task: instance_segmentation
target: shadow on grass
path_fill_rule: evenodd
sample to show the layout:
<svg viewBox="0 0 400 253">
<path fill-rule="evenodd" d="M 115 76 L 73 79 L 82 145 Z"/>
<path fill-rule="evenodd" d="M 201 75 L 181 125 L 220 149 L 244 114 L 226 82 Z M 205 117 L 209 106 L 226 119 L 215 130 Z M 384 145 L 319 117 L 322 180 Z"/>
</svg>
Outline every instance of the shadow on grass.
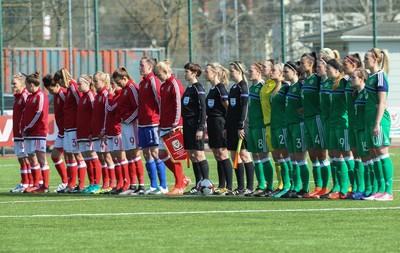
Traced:
<svg viewBox="0 0 400 253">
<path fill-rule="evenodd" d="M 121 200 L 121 199 L 134 201 L 136 199 L 153 201 L 156 200 L 164 201 L 175 200 L 189 202 L 197 202 L 201 201 L 214 202 L 287 202 L 310 201 L 330 201 L 330 200 L 291 198 L 283 198 L 277 199 L 269 197 L 256 197 L 234 196 L 216 196 L 188 195 L 176 196 L 154 195 L 133 195 L 123 196 L 119 195 L 99 194 L 62 194 L 50 193 L 42 194 L 22 193 L 18 193 L 0 192 L 0 198 L 6 199 L 11 198 L 17 202 L 18 197 L 21 197 L 21 200 L 26 200 L 26 198 L 45 199 L 54 198 L 61 199 L 65 197 L 67 199 L 72 197 L 75 198 L 88 198 L 86 199 L 95 198 L 112 198 Z"/>
</svg>

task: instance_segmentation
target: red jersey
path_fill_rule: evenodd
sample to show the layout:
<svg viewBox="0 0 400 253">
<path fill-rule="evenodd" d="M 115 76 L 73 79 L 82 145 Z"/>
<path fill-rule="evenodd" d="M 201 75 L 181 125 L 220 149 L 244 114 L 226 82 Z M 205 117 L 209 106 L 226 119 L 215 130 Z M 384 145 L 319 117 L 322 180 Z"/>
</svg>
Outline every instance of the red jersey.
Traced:
<svg viewBox="0 0 400 253">
<path fill-rule="evenodd" d="M 92 133 L 92 116 L 94 105 L 94 101 L 95 95 L 93 91 L 89 89 L 89 91 L 85 93 L 80 97 L 79 102 L 77 108 L 77 120 L 76 118 L 77 124 L 77 139 L 80 140 L 88 140 L 90 136 Z"/>
<path fill-rule="evenodd" d="M 181 97 L 184 91 L 184 89 L 180 81 L 171 74 L 171 77 L 164 82 L 161 87 L 160 92 L 161 99 L 160 116 L 160 128 L 168 129 L 173 128 L 178 126 L 182 126 L 181 109 Z"/>
<path fill-rule="evenodd" d="M 139 108 L 138 121 L 139 127 L 158 126 L 159 124 L 159 119 L 160 97 L 160 89 L 161 83 L 159 79 L 155 77 L 154 73 L 150 73 L 140 82 L 139 87 Z"/>
<path fill-rule="evenodd" d="M 77 108 L 79 101 L 79 100 L 82 95 L 82 93 L 78 91 L 78 86 L 76 82 L 71 80 L 69 83 L 70 85 L 67 91 L 66 99 L 64 105 L 64 128 L 67 130 L 76 130 L 77 124 L 76 119 L 77 121 Z"/>
<path fill-rule="evenodd" d="M 122 118 L 123 122 L 129 124 L 133 121 L 138 117 L 138 87 L 134 82 L 130 81 L 129 80 L 127 84 L 121 91 L 121 93 L 119 98 L 118 99 L 118 103 L 117 108 L 118 106 L 119 117 Z"/>
<path fill-rule="evenodd" d="M 13 113 L 13 132 L 14 140 L 17 141 L 22 141 L 23 139 L 20 129 L 21 120 L 25 106 L 27 98 L 29 95 L 28 91 L 26 89 L 22 89 L 21 93 L 16 93 L 14 94 Z"/>
<path fill-rule="evenodd" d="M 106 116 L 106 125 L 105 134 L 108 136 L 116 136 L 120 134 L 121 134 L 121 120 L 118 113 L 117 106 L 118 99 L 121 93 L 121 90 L 116 90 L 114 96 L 109 95 L 106 102 L 107 115 Z"/>
<path fill-rule="evenodd" d="M 93 126 L 92 134 L 94 138 L 98 137 L 100 134 L 104 136 L 105 130 L 105 124 L 107 111 L 105 105 L 106 101 L 108 97 L 108 91 L 106 87 L 103 87 L 97 94 L 94 101 L 94 106 L 92 118 L 92 128 Z"/>
<path fill-rule="evenodd" d="M 41 139 L 46 139 L 48 131 L 47 125 L 48 121 L 48 111 L 49 109 L 47 96 L 39 89 L 35 92 L 30 94 L 27 99 L 21 122 L 21 131 L 25 133 L 25 138 L 35 137 Z"/>
<path fill-rule="evenodd" d="M 64 135 L 64 105 L 66 98 L 66 89 L 61 87 L 56 95 L 54 95 L 54 109 L 55 119 L 58 129 L 58 135 L 59 137 L 63 137 Z"/>
</svg>

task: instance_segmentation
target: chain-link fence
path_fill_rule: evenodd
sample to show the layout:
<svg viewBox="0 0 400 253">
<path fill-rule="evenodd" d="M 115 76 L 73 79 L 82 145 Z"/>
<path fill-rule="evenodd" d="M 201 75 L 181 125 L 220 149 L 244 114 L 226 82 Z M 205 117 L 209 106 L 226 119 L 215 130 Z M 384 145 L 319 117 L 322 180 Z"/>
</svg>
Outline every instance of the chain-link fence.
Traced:
<svg viewBox="0 0 400 253">
<path fill-rule="evenodd" d="M 177 70 L 189 61 L 189 21 L 190 14 L 192 21 L 193 60 L 203 65 L 208 62 L 217 61 L 225 65 L 234 60 L 240 60 L 248 64 L 254 61 L 269 58 L 281 60 L 297 60 L 301 54 L 321 47 L 320 32 L 350 29 L 372 23 L 373 17 L 373 0 L 347 0 L 331 1 L 307 0 L 148 0 L 2 0 L 2 27 L 4 59 L 7 63 L 4 67 L 4 75 L 9 76 L 20 71 L 34 71 L 44 61 L 51 61 L 50 58 L 37 59 L 34 52 L 31 56 L 24 55 L 23 50 L 65 50 L 69 47 L 86 53 L 69 55 L 68 52 L 54 63 L 48 64 L 56 68 L 63 65 L 68 68 L 76 68 L 71 71 L 76 75 L 85 71 L 92 72 L 96 69 L 94 54 L 97 45 L 99 50 L 128 50 L 134 53 L 133 58 L 115 59 L 116 55 L 107 58 L 101 55 L 101 64 L 96 68 L 104 68 L 108 72 L 122 64 L 130 65 L 132 60 L 140 58 L 142 54 L 152 50 L 159 50 L 156 56 L 161 59 L 169 58 Z M 376 21 L 381 22 L 399 22 L 400 0 L 378 0 L 376 6 Z M 349 48 L 341 42 L 336 42 L 330 37 L 325 37 L 325 44 L 337 49 L 343 54 L 349 53 Z M 12 59 L 10 51 L 23 48 L 22 53 Z M 9 77 L 1 80 L 9 91 Z M 138 70 L 135 66 L 132 74 L 138 78 Z M 372 48 L 372 38 L 365 38 L 368 43 Z M 48 68 L 42 72 L 54 72 L 53 68 Z M 80 65 L 91 65 L 87 68 L 81 68 Z M 192 12 L 188 12 L 190 3 Z M 372 36 L 372 30 L 368 33 Z"/>
</svg>

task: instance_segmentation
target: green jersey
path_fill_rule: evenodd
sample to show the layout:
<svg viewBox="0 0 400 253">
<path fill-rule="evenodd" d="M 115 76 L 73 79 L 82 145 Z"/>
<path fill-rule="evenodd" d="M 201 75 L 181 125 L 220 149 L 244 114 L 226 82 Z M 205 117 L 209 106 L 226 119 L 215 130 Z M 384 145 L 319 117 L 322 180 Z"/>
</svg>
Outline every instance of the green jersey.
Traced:
<svg viewBox="0 0 400 253">
<path fill-rule="evenodd" d="M 345 91 L 345 87 L 347 82 L 347 78 L 345 77 L 340 80 L 339 85 L 335 90 L 332 88 L 330 96 L 331 100 L 330 115 L 330 124 L 331 128 L 338 128 L 342 129 L 348 127 L 348 121 L 347 104 Z"/>
<path fill-rule="evenodd" d="M 263 113 L 262 108 L 260 100 L 260 93 L 263 86 L 264 85 L 264 81 L 262 81 L 249 87 L 249 105 L 248 109 L 249 121 L 249 127 L 263 128 L 265 125 L 264 126 Z"/>
<path fill-rule="evenodd" d="M 271 128 L 282 128 L 286 127 L 286 121 L 284 116 L 282 115 L 285 115 L 285 111 L 286 95 L 289 89 L 289 85 L 285 83 L 282 83 L 282 85 L 280 89 L 275 95 L 271 95 L 270 99 L 271 105 Z"/>
<path fill-rule="evenodd" d="M 355 116 L 355 110 L 354 106 L 355 98 L 353 95 L 355 90 L 351 84 L 351 82 L 350 77 L 346 84 L 345 91 L 347 104 L 348 116 L 348 121 L 349 129 L 354 129 L 354 124 L 355 124 L 354 120 Z"/>
<path fill-rule="evenodd" d="M 353 105 L 354 111 L 354 122 L 353 129 L 360 130 L 366 129 L 365 128 L 365 94 L 364 89 L 360 91 L 359 91 L 355 99 L 354 106 Z"/>
<path fill-rule="evenodd" d="M 368 80 L 366 81 L 366 85 L 364 89 L 365 93 L 365 101 L 366 99 L 365 110 L 366 114 L 365 121 L 366 125 L 371 125 L 372 127 L 375 123 L 377 112 L 377 104 L 379 103 L 378 92 L 386 92 L 386 96 L 388 95 L 389 85 L 387 77 L 385 73 L 381 71 L 369 76 Z M 391 126 L 391 121 L 389 112 L 385 109 L 383 116 L 380 123 L 381 126 Z"/>
<path fill-rule="evenodd" d="M 294 84 L 290 85 L 289 89 L 286 95 L 285 110 L 286 122 L 288 125 L 291 124 L 302 122 L 304 121 L 304 116 L 298 112 L 298 109 L 302 108 L 301 97 L 301 82 L 297 82 Z"/>
<path fill-rule="evenodd" d="M 318 96 L 320 88 L 319 77 L 315 74 L 311 75 L 305 79 L 303 86 L 301 88 L 301 95 L 304 114 L 306 118 L 315 116 L 321 114 L 320 104 L 320 100 L 315 98 L 319 97 Z"/>
<path fill-rule="evenodd" d="M 330 95 L 333 85 L 333 80 L 329 78 L 325 78 L 327 79 L 321 80 L 320 89 L 320 101 L 321 117 L 324 122 L 328 120 L 330 116 L 330 112 L 331 100 Z"/>
</svg>

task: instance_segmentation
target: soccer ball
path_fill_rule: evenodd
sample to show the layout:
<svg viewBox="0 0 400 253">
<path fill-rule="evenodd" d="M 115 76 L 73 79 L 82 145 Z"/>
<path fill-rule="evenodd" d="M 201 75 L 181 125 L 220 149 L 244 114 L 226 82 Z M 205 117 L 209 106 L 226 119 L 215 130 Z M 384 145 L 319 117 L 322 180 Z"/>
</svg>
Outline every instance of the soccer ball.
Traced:
<svg viewBox="0 0 400 253">
<path fill-rule="evenodd" d="M 214 186 L 212 182 L 208 179 L 204 179 L 199 182 L 199 187 L 198 187 L 201 194 L 205 196 L 210 195 L 214 192 Z"/>
</svg>

